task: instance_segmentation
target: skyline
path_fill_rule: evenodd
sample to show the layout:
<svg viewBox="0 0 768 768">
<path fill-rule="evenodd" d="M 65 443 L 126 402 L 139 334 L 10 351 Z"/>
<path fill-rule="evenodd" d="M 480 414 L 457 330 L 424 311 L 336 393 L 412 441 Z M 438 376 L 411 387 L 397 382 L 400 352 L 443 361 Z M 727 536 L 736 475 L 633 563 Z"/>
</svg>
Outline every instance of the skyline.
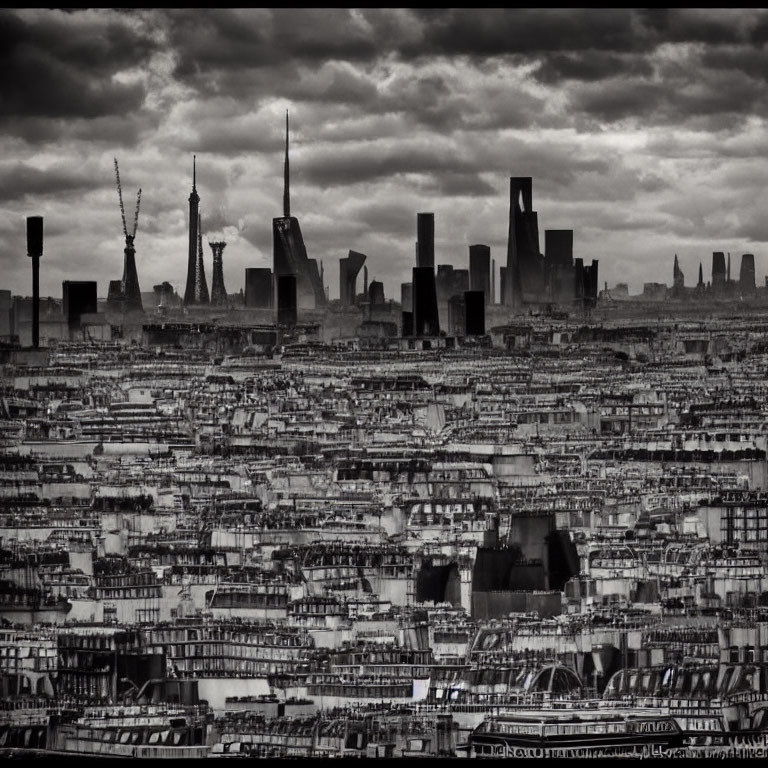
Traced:
<svg viewBox="0 0 768 768">
<path fill-rule="evenodd" d="M 759 69 L 767 58 L 768 14 L 758 11 L 544 12 L 290 11 L 2 11 L 7 76 L 0 87 L 6 115 L 0 119 L 1 177 L 0 259 L 6 275 L 3 287 L 26 296 L 30 287 L 23 232 L 27 215 L 43 215 L 47 221 L 40 294 L 58 296 L 64 279 L 97 279 L 101 297 L 122 268 L 123 240 L 111 166 L 117 156 L 125 189 L 143 188 L 135 255 L 142 288 L 167 280 L 182 294 L 186 276 L 190 155 L 196 154 L 203 231 L 207 239 L 228 241 L 223 274 L 229 293 L 244 287 L 244 268 L 272 265 L 271 219 L 281 213 L 283 112 L 291 110 L 292 211 L 301 221 L 309 257 L 323 261 L 331 298 L 338 293 L 338 261 L 351 249 L 368 254 L 369 278 L 383 281 L 387 298 L 399 299 L 399 283 L 410 279 L 417 211 L 435 211 L 435 262 L 466 266 L 469 244 L 487 243 L 499 268 L 506 258 L 508 176 L 532 175 L 541 229 L 574 228 L 574 256 L 601 261 L 600 285 L 628 281 L 634 294 L 647 282 L 672 283 L 672 260 L 677 253 L 687 286 L 695 285 L 700 261 L 707 279 L 713 251 L 755 254 L 757 285 L 764 283 L 766 230 L 758 191 L 768 174 L 764 149 L 768 143 L 761 98 L 768 86 Z"/>
</svg>

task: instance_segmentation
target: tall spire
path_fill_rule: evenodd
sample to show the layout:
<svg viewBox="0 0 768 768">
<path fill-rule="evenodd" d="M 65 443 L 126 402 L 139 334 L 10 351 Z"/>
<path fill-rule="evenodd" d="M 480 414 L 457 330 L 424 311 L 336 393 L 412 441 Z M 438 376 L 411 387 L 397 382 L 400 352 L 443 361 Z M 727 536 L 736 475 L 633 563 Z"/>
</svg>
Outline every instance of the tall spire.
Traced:
<svg viewBox="0 0 768 768">
<path fill-rule="evenodd" d="M 196 155 L 193 154 L 193 191 L 196 191 Z"/>
<path fill-rule="evenodd" d="M 284 217 L 290 217 L 290 197 L 289 174 L 289 123 L 288 110 L 286 110 L 286 127 L 285 150 L 284 173 L 284 198 L 283 203 L 284 213 Z"/>
</svg>

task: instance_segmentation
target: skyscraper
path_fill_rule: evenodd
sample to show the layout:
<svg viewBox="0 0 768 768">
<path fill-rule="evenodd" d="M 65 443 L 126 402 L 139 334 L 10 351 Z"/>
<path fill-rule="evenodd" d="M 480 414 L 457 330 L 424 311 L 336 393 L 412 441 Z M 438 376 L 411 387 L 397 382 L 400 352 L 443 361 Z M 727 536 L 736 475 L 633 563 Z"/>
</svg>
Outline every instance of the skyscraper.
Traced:
<svg viewBox="0 0 768 768">
<path fill-rule="evenodd" d="M 489 246 L 482 244 L 469 245 L 469 255 L 470 289 L 473 291 L 483 291 L 486 303 L 491 302 L 491 263 L 490 250 Z"/>
<path fill-rule="evenodd" d="M 298 220 L 290 215 L 289 134 L 288 114 L 286 111 L 286 131 L 284 176 L 283 217 L 273 218 L 273 260 L 275 280 L 284 275 L 293 275 L 296 279 L 297 306 L 310 309 L 325 306 L 325 293 L 316 260 L 308 258 L 303 238 Z"/>
<path fill-rule="evenodd" d="M 502 303 L 509 307 L 519 306 L 525 293 L 535 297 L 541 297 L 544 287 L 543 260 L 539 251 L 538 221 L 536 212 L 532 210 L 532 177 L 510 177 L 510 204 L 507 261 L 507 272 L 505 276 Z"/>
<path fill-rule="evenodd" d="M 726 281 L 726 271 L 725 254 L 722 252 L 714 252 L 712 262 L 712 279 L 711 283 L 713 291 L 720 291 L 724 289 Z"/>
<path fill-rule="evenodd" d="M 355 304 L 356 298 L 356 284 L 357 277 L 366 259 L 366 255 L 349 249 L 348 257 L 339 259 L 340 299 L 343 306 L 351 306 Z"/>
<path fill-rule="evenodd" d="M 430 267 L 434 268 L 435 263 L 434 248 L 434 213 L 417 213 L 417 267 Z"/>
</svg>

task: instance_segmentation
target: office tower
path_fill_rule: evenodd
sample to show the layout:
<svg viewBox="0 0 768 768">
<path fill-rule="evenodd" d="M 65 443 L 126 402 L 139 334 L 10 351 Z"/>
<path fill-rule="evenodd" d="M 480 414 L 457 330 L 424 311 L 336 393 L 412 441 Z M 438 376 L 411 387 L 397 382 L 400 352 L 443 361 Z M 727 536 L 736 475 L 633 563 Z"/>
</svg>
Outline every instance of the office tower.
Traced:
<svg viewBox="0 0 768 768">
<path fill-rule="evenodd" d="M 192 190 L 188 199 L 189 205 L 188 261 L 187 279 L 184 297 L 184 305 L 191 305 L 207 303 L 207 282 L 205 288 L 205 297 L 203 293 L 204 276 L 197 266 L 202 262 L 198 258 L 199 245 L 198 247 L 199 234 L 198 230 L 200 225 L 199 208 L 200 199 L 196 189 L 196 156 L 193 156 L 193 183 Z"/>
<path fill-rule="evenodd" d="M 33 299 L 32 304 L 32 347 L 39 348 L 39 261 L 43 252 L 43 217 L 39 216 L 27 217 L 27 254 L 32 260 Z"/>
<path fill-rule="evenodd" d="M 417 267 L 430 267 L 434 268 L 435 263 L 434 252 L 434 213 L 417 213 Z"/>
<path fill-rule="evenodd" d="M 451 296 L 447 303 L 447 326 L 448 334 L 452 336 L 463 336 L 465 332 L 466 322 L 465 302 L 464 293 Z"/>
<path fill-rule="evenodd" d="M 273 303 L 273 280 L 272 271 L 268 268 L 245 268 L 245 306 L 249 308 L 271 308 Z"/>
<path fill-rule="evenodd" d="M 368 293 L 368 269 L 366 265 L 363 268 L 364 279 L 363 284 L 363 292 L 364 300 L 367 299 Z"/>
<path fill-rule="evenodd" d="M 224 284 L 223 271 L 223 252 L 226 246 L 226 242 L 208 242 L 213 252 L 213 275 L 210 301 L 211 305 L 218 306 L 227 306 L 227 295 Z"/>
<path fill-rule="evenodd" d="M 70 328 L 79 326 L 83 314 L 97 313 L 97 281 L 64 281 L 62 285 L 62 312 Z"/>
<path fill-rule="evenodd" d="M 481 244 L 469 245 L 469 288 L 473 291 L 484 291 L 484 296 L 486 301 L 490 301 L 491 287 L 491 263 L 490 250 L 489 246 Z"/>
<path fill-rule="evenodd" d="M 296 279 L 297 300 L 298 306 L 311 309 L 324 306 L 326 298 L 320 274 L 316 260 L 308 258 L 299 222 L 290 213 L 289 134 L 288 113 L 286 111 L 286 135 L 284 169 L 284 184 L 283 217 L 273 218 L 273 262 L 275 279 L 287 275 L 293 275 Z"/>
<path fill-rule="evenodd" d="M 353 306 L 356 302 L 356 283 L 357 277 L 367 257 L 366 255 L 349 249 L 348 257 L 339 259 L 340 299 L 342 306 Z"/>
<path fill-rule="evenodd" d="M 583 267 L 583 272 L 584 300 L 585 306 L 594 306 L 597 298 L 598 290 L 598 260 L 593 259 L 591 265 Z"/>
<path fill-rule="evenodd" d="M 541 298 L 544 288 L 543 262 L 539 250 L 538 223 L 537 214 L 532 209 L 532 177 L 510 177 L 510 204 L 507 261 L 507 270 L 501 302 L 508 307 L 519 306 L 526 293 L 535 298 Z"/>
<path fill-rule="evenodd" d="M 573 230 L 559 229 L 557 230 L 545 230 L 545 268 L 547 287 L 547 298 L 557 302 L 571 303 L 573 296 L 574 285 L 573 240 Z"/>
<path fill-rule="evenodd" d="M 469 336 L 485 334 L 485 298 L 482 291 L 478 290 L 472 290 L 464 292 L 465 321 L 465 334 Z"/>
<path fill-rule="evenodd" d="M 754 254 L 742 254 L 739 279 L 739 285 L 741 292 L 747 294 L 754 293 L 756 288 L 755 269 Z"/>
<path fill-rule="evenodd" d="M 496 301 L 496 263 L 495 259 L 492 259 L 491 270 L 491 288 L 490 303 L 495 305 Z"/>
<path fill-rule="evenodd" d="M 440 332 L 439 317 L 435 283 L 434 267 L 413 267 L 413 294 L 414 336 L 438 336 Z"/>
<path fill-rule="evenodd" d="M 413 335 L 413 311 L 402 311 L 402 337 L 408 337 Z"/>
<path fill-rule="evenodd" d="M 712 265 L 712 279 L 711 283 L 713 291 L 718 291 L 724 289 L 726 281 L 726 273 L 725 254 L 722 252 L 713 252 Z"/>
<path fill-rule="evenodd" d="M 297 321 L 297 281 L 295 275 L 279 275 L 277 278 L 277 320 L 279 325 L 290 327 L 295 326 Z"/>
</svg>

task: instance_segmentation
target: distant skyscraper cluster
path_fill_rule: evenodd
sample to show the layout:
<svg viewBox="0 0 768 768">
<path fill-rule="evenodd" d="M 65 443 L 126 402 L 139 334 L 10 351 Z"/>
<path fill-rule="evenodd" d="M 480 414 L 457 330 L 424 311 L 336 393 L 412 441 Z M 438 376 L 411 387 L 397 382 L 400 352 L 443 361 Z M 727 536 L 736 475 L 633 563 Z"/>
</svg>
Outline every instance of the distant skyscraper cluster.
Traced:
<svg viewBox="0 0 768 768">
<path fill-rule="evenodd" d="M 722 252 L 712 252 L 711 277 L 710 282 L 705 282 L 703 264 L 699 263 L 698 282 L 695 288 L 686 288 L 684 280 L 684 274 L 680 268 L 677 255 L 675 255 L 673 267 L 673 297 L 682 299 L 688 297 L 692 298 L 703 293 L 707 294 L 714 298 L 724 298 L 740 296 L 749 297 L 756 293 L 756 279 L 754 254 L 742 254 L 739 275 L 737 279 L 732 279 L 731 262 L 731 254 Z"/>
<path fill-rule="evenodd" d="M 545 229 L 543 254 L 540 248 L 538 213 L 533 209 L 533 177 L 510 177 L 507 258 L 497 273 L 489 245 L 478 242 L 469 246 L 468 269 L 436 262 L 434 212 L 420 212 L 416 216 L 415 260 L 410 281 L 400 284 L 401 322 L 393 322 L 391 301 L 387 304 L 382 281 L 368 280 L 368 255 L 350 249 L 347 256 L 339 259 L 339 307 L 363 307 L 363 319 L 370 333 L 396 334 L 415 339 L 485 335 L 486 319 L 491 307 L 501 305 L 512 313 L 529 307 L 556 306 L 579 310 L 594 306 L 598 296 L 598 261 L 574 258 L 574 232 L 570 229 Z M 193 308 L 270 310 L 280 326 L 293 327 L 303 311 L 324 310 L 329 303 L 322 261 L 309 258 L 298 219 L 291 215 L 289 119 L 286 111 L 284 168 L 283 215 L 272 219 L 273 266 L 245 268 L 245 289 L 238 298 L 226 293 L 223 262 L 226 241 L 208 241 L 212 252 L 211 288 L 206 277 L 200 198 L 196 182 L 196 156 L 193 160 L 192 188 L 189 197 L 188 267 L 182 305 Z M 738 277 L 732 277 L 731 254 L 713 252 L 710 281 L 704 281 L 704 266 L 700 263 L 697 286 L 688 288 L 676 254 L 674 258 L 672 289 L 658 282 L 645 284 L 641 300 L 685 299 L 704 294 L 715 299 L 757 296 L 754 254 L 743 254 Z M 125 243 L 122 279 L 109 281 L 107 312 L 124 313 L 143 312 L 136 260 L 135 244 L 142 190 L 138 190 L 132 228 L 127 227 L 118 163 L 115 159 L 115 174 Z M 78 288 L 78 281 L 69 281 L 64 290 L 68 326 L 77 328 L 78 307 L 82 306 L 82 314 L 93 314 L 90 297 L 96 287 Z M 154 288 L 159 314 L 182 303 L 169 282 Z M 628 297 L 628 286 L 620 284 L 605 296 L 609 300 Z M 38 257 L 33 256 L 34 292 L 37 297 Z M 358 279 L 362 270 L 362 291 L 358 292 Z"/>
</svg>

